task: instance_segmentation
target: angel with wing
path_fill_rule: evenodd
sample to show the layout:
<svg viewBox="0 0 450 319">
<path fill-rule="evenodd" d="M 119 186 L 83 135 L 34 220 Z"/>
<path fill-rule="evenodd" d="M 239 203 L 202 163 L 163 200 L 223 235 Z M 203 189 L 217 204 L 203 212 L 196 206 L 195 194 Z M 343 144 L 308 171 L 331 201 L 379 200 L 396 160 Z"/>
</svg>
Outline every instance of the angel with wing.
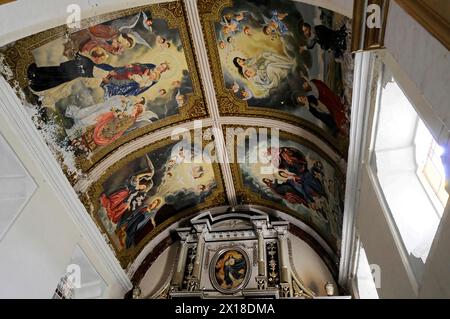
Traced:
<svg viewBox="0 0 450 319">
<path fill-rule="evenodd" d="M 99 64 L 105 62 L 109 55 L 121 55 L 126 50 L 133 48 L 136 43 L 136 38 L 128 33 L 122 32 L 113 26 L 104 24 L 100 24 L 68 35 L 68 40 L 64 45 L 64 56 L 68 58 L 69 60 L 74 58 L 77 54 L 81 54 L 91 59 L 94 63 Z"/>
<path fill-rule="evenodd" d="M 244 12 L 239 12 L 238 14 L 232 13 L 223 16 L 223 20 L 221 23 L 222 27 L 222 31 L 225 36 L 232 35 L 234 35 L 243 30 L 242 29 L 241 23 L 245 18 Z"/>
<path fill-rule="evenodd" d="M 144 12 L 139 12 L 139 13 L 127 19 L 122 19 L 114 21 L 111 25 L 119 30 L 119 32 L 126 34 L 130 36 L 134 39 L 137 44 L 143 45 L 149 48 L 152 48 L 151 43 L 154 37 L 152 25 L 153 25 L 152 19 Z"/>
<path fill-rule="evenodd" d="M 125 186 L 109 195 L 103 194 L 101 196 L 101 205 L 105 208 L 108 217 L 112 223 L 117 224 L 125 217 L 131 215 L 145 205 L 145 201 L 148 193 L 153 187 L 153 177 L 155 170 L 153 165 L 149 157 L 145 154 L 145 160 L 147 165 L 147 169 L 146 171 L 133 176 L 128 179 Z"/>
<path fill-rule="evenodd" d="M 152 20 L 147 16 L 145 12 L 141 12 L 127 19 L 119 19 L 110 24 L 99 24 L 76 32 L 68 35 L 68 40 L 64 45 L 64 54 L 68 59 L 72 59 L 77 53 L 79 53 L 91 59 L 94 63 L 99 64 L 104 63 L 110 55 L 121 55 L 125 50 L 132 49 L 137 43 L 151 48 L 151 46 L 137 30 L 142 28 L 146 32 L 152 32 Z"/>
<path fill-rule="evenodd" d="M 262 30 L 265 35 L 271 36 L 272 39 L 274 39 L 278 36 L 283 37 L 288 34 L 289 30 L 287 26 L 283 21 L 288 15 L 288 13 L 279 13 L 279 12 L 275 10 L 271 12 L 271 17 L 270 19 L 266 17 L 263 14 L 264 23 L 263 28 Z"/>
<path fill-rule="evenodd" d="M 242 85 L 242 88 L 235 80 L 232 87 L 233 94 L 234 92 L 236 95 L 237 96 L 244 101 L 250 100 L 254 96 L 253 92 L 247 87 L 248 86 Z"/>
</svg>

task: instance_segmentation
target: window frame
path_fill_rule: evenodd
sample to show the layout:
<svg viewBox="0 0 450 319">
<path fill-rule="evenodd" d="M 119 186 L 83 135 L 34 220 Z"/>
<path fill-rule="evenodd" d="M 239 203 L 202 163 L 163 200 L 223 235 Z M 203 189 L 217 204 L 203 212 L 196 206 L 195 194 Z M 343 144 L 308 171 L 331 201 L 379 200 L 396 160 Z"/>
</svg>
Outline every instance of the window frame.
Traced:
<svg viewBox="0 0 450 319">
<path fill-rule="evenodd" d="M 365 156 L 367 164 L 366 167 L 368 175 L 378 199 L 401 258 L 411 284 L 416 295 L 418 296 L 421 279 L 421 275 L 415 271 L 411 261 L 410 255 L 396 222 L 379 180 L 376 162 L 376 153 L 375 149 L 379 124 L 379 119 L 381 106 L 383 73 L 383 65 L 387 68 L 394 78 L 397 84 L 404 94 L 417 114 L 419 119 L 423 121 L 426 127 L 430 132 L 436 142 L 439 144 L 443 141 L 450 140 L 450 136 L 442 135 L 442 123 L 434 114 L 430 106 L 424 99 L 415 85 L 397 63 L 391 54 L 385 50 L 380 50 L 373 53 L 379 63 L 375 63 L 374 75 L 373 79 L 376 80 L 376 95 L 372 106 L 373 112 L 373 120 L 368 132 L 369 136 L 369 146 L 368 151 Z M 431 255 L 438 230 L 434 234 L 431 246 L 428 252 L 428 256 Z M 440 223 L 444 217 L 439 215 Z M 428 193 L 424 188 L 424 192 L 429 197 Z M 417 120 L 415 134 L 417 130 L 418 121 Z M 421 180 L 416 171 L 417 177 Z M 423 182 L 419 182 L 423 187 Z M 415 147 L 414 140 L 413 147 Z"/>
</svg>

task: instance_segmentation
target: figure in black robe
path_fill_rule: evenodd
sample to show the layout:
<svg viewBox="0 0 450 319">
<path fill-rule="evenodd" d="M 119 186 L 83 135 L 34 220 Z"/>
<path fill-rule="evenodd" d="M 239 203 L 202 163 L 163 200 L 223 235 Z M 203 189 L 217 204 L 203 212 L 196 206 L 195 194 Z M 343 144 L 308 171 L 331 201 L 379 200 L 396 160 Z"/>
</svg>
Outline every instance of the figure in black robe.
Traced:
<svg viewBox="0 0 450 319">
<path fill-rule="evenodd" d="M 315 117 L 323 123 L 331 132 L 334 137 L 337 137 L 340 131 L 335 120 L 333 116 L 330 112 L 326 112 L 319 107 L 319 100 L 313 95 L 308 95 L 300 93 L 295 93 L 292 95 L 292 99 L 295 104 L 302 107 L 307 107 L 309 112 Z"/>
<path fill-rule="evenodd" d="M 74 59 L 62 63 L 58 66 L 37 67 L 37 66 L 34 62 L 28 67 L 27 74 L 29 81 L 29 86 L 33 91 L 38 92 L 53 88 L 80 77 L 93 78 L 94 67 L 96 67 L 109 72 L 115 68 L 107 64 L 96 64 L 90 59 L 80 54 L 76 54 Z"/>
<path fill-rule="evenodd" d="M 339 30 L 333 30 L 323 25 L 314 26 L 314 32 L 312 29 L 311 25 L 307 23 L 303 23 L 300 30 L 305 36 L 307 40 L 306 49 L 313 49 L 317 43 L 324 50 L 331 50 L 334 54 L 335 58 L 340 58 L 347 49 L 346 41 L 347 33 L 345 25 L 342 25 Z"/>
</svg>

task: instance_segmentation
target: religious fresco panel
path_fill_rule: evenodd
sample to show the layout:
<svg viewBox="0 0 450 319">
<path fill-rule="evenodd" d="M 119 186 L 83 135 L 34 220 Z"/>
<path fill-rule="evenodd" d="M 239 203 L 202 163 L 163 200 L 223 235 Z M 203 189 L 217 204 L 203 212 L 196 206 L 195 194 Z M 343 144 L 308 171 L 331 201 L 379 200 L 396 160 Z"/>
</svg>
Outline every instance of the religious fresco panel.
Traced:
<svg viewBox="0 0 450 319">
<path fill-rule="evenodd" d="M 238 202 L 240 204 L 250 204 L 266 206 L 286 212 L 310 226 L 324 239 L 335 252 L 339 255 L 342 234 L 343 214 L 343 205 L 345 185 L 345 179 L 339 169 L 330 158 L 311 143 L 297 136 L 282 132 L 273 137 L 265 128 L 251 129 L 239 132 L 227 133 L 227 141 L 237 135 L 236 144 L 229 143 L 228 150 L 235 162 L 232 167 Z M 226 130 L 233 132 L 233 126 L 228 126 Z"/>
<path fill-rule="evenodd" d="M 199 0 L 199 9 L 205 34 L 221 115 L 236 115 L 273 117 L 298 124 L 315 132 L 343 155 L 347 154 L 353 66 L 353 59 L 350 51 L 351 21 L 346 17 L 326 9 L 295 1 L 283 0 L 233 0 L 212 2 L 207 0 Z"/>
<path fill-rule="evenodd" d="M 117 256 L 124 266 L 134 259 L 146 243 L 171 224 L 179 220 L 183 217 L 188 216 L 207 208 L 226 204 L 222 179 L 219 166 L 214 163 L 213 156 L 203 150 L 202 146 L 185 139 L 178 141 L 174 141 L 169 138 L 157 142 L 136 152 L 109 168 L 106 174 L 92 186 L 88 193 L 87 202 L 92 215 L 101 229 L 106 233 L 115 251 Z"/>
<path fill-rule="evenodd" d="M 65 25 L 22 39 L 0 49 L 3 74 L 16 90 L 36 125 L 41 131 L 46 141 L 68 175 L 74 175 L 78 172 L 90 170 L 93 166 L 119 146 L 159 128 L 207 115 L 183 6 L 181 2 L 171 2 L 162 4 L 150 5 L 107 14 L 82 21 L 80 29 L 70 29 Z"/>
</svg>

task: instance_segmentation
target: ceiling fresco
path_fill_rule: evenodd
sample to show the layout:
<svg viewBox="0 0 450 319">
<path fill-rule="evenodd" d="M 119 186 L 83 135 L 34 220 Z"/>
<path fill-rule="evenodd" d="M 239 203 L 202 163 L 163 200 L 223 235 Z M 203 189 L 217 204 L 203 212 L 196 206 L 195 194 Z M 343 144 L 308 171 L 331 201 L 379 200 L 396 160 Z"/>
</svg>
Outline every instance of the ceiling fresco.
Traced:
<svg viewBox="0 0 450 319">
<path fill-rule="evenodd" d="M 353 61 L 349 51 L 350 45 L 351 24 L 348 18 L 328 10 L 303 3 L 285 0 L 219 1 L 199 0 L 199 8 L 208 49 L 221 115 L 235 115 L 273 117 L 298 124 L 315 132 L 345 155 L 348 147 L 349 121 L 349 111 L 351 104 L 351 96 Z"/>
<path fill-rule="evenodd" d="M 33 119 L 56 156 L 72 177 L 79 171 L 86 171 L 119 146 L 138 137 L 165 126 L 207 115 L 193 53 L 184 11 L 180 2 L 134 8 L 82 21 L 82 30 L 74 31 L 63 26 L 25 38 L 2 49 L 4 59 L 13 74 L 10 78 L 12 84 L 20 86 L 23 100 L 33 115 Z"/>
<path fill-rule="evenodd" d="M 141 6 L 81 20 L 81 27 L 75 30 L 64 25 L 21 39 L 0 49 L 0 71 L 14 90 L 86 209 L 115 253 L 124 269 L 133 269 L 133 261 L 139 260 L 149 242 L 175 222 L 213 207 L 240 204 L 260 205 L 287 213 L 311 227 L 338 256 L 342 234 L 345 163 L 348 145 L 353 63 L 349 49 L 351 30 L 349 19 L 326 9 L 288 0 L 230 1 L 197 0 L 198 15 L 181 1 Z M 241 123 L 240 132 L 246 132 L 230 145 L 229 128 L 235 133 Z M 191 31 L 203 30 L 205 45 Z M 209 58 L 209 65 L 198 65 L 198 61 Z M 272 129 L 269 133 L 260 134 L 260 128 Z"/>
<path fill-rule="evenodd" d="M 227 126 L 227 140 L 236 135 L 236 142 L 233 150 L 228 150 L 234 159 L 232 166 L 237 195 L 239 204 L 258 204 L 286 212 L 308 224 L 320 234 L 335 251 L 339 254 L 342 229 L 344 193 L 344 176 L 328 156 L 318 149 L 314 144 L 299 137 L 285 132 L 276 132 L 276 136 L 272 136 L 267 128 L 257 128 L 249 127 L 237 132 L 233 127 Z"/>
<path fill-rule="evenodd" d="M 213 160 L 214 155 L 204 150 L 203 144 L 190 143 L 187 138 L 177 142 L 170 138 L 166 138 L 135 152 L 114 165 L 94 184 L 88 192 L 89 199 L 85 200 L 90 207 L 90 211 L 97 223 L 109 237 L 119 259 L 124 266 L 134 259 L 147 242 L 154 237 L 167 226 L 179 219 L 208 208 L 227 204 L 219 166 Z"/>
</svg>

